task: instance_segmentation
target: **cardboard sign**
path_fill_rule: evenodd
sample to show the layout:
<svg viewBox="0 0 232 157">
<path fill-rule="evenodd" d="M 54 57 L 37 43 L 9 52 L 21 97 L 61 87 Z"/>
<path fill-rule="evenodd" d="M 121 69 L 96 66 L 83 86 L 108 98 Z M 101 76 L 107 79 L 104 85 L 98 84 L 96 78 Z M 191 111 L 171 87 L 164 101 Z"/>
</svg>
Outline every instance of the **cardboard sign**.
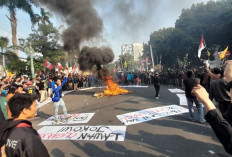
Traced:
<svg viewBox="0 0 232 157">
<path fill-rule="evenodd" d="M 38 130 L 39 135 L 41 136 L 42 140 L 81 140 L 100 141 L 124 141 L 125 138 L 126 126 L 45 126 Z"/>
<path fill-rule="evenodd" d="M 130 125 L 138 123 L 142 123 L 143 122 L 148 121 L 159 118 L 164 117 L 180 114 L 188 112 L 188 109 L 175 105 L 168 105 L 170 106 L 165 106 L 161 107 L 151 108 L 139 111 L 128 113 L 120 115 L 117 115 L 117 118 L 125 125 Z"/>
<path fill-rule="evenodd" d="M 187 98 L 186 98 L 185 94 L 177 94 L 178 98 L 179 96 L 180 105 L 188 106 L 187 102 Z"/>
<path fill-rule="evenodd" d="M 92 118 L 95 113 L 80 113 L 76 114 L 70 114 L 68 115 L 72 117 L 68 120 L 65 119 L 64 115 L 59 115 L 60 122 L 58 123 L 56 123 L 55 118 L 56 117 L 52 116 L 46 120 L 40 123 L 39 125 L 50 125 L 65 124 L 73 124 L 84 123 L 88 123 L 88 121 Z"/>
<path fill-rule="evenodd" d="M 176 88 L 174 89 L 168 89 L 170 92 L 175 93 L 184 93 L 186 92 L 180 89 Z"/>
</svg>

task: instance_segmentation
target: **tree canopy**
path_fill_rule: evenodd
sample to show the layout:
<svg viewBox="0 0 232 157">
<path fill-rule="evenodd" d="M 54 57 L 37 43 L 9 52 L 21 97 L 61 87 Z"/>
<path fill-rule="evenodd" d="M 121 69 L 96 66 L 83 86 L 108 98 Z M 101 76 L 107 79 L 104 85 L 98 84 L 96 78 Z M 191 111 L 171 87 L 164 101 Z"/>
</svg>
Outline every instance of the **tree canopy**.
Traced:
<svg viewBox="0 0 232 157">
<path fill-rule="evenodd" d="M 181 14 L 176 21 L 174 28 L 165 28 L 155 31 L 151 33 L 150 38 L 148 45 L 144 45 L 144 51 L 150 51 L 148 46 L 150 43 L 152 45 L 154 56 L 160 56 L 162 53 L 162 63 L 168 66 L 177 65 L 178 59 L 182 61 L 187 53 L 189 61 L 192 66 L 200 65 L 201 63 L 200 59 L 197 57 L 197 53 L 200 42 L 201 37 L 203 36 L 205 40 L 207 48 L 210 52 L 221 51 L 225 49 L 229 45 L 232 43 L 232 2 L 229 0 L 223 0 L 221 1 L 210 1 L 205 4 L 203 3 L 195 4 L 194 3 L 190 9 L 183 9 Z M 149 52 L 146 54 L 150 56 Z M 205 54 L 202 55 L 204 58 Z"/>
<path fill-rule="evenodd" d="M 39 24 L 38 29 L 34 30 L 33 29 L 33 33 L 31 33 L 27 39 L 28 42 L 31 42 L 33 49 L 34 47 L 35 52 L 42 54 L 43 58 L 46 59 L 50 59 L 48 60 L 52 63 L 54 63 L 59 60 L 59 55 L 60 57 L 64 56 L 64 52 L 62 47 L 59 43 L 59 31 L 51 24 Z"/>
<path fill-rule="evenodd" d="M 17 27 L 16 10 L 18 9 L 22 10 L 30 15 L 31 21 L 34 17 L 34 14 L 32 8 L 32 4 L 34 4 L 33 0 L 1 0 L 0 3 L 0 7 L 6 7 L 8 8 L 10 13 L 10 17 L 7 16 L 11 24 L 12 34 L 12 40 L 14 52 L 18 57 L 18 52 L 17 35 Z"/>
</svg>

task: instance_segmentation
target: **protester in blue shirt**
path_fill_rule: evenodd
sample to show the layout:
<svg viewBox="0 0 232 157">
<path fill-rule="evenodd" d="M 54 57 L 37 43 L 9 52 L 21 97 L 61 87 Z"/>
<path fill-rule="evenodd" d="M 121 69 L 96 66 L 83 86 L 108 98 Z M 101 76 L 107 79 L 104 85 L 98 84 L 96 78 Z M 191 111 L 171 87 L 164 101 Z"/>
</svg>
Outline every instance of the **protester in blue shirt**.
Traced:
<svg viewBox="0 0 232 157">
<path fill-rule="evenodd" d="M 68 116 L 66 106 L 62 98 L 63 94 L 62 93 L 62 88 L 68 80 L 68 72 L 67 72 L 65 77 L 62 83 L 61 84 L 61 79 L 59 78 L 56 79 L 56 83 L 57 87 L 55 87 L 55 82 L 53 81 L 52 83 L 52 87 L 54 96 L 53 96 L 52 100 L 54 104 L 54 111 L 55 119 L 56 123 L 59 123 L 60 121 L 58 117 L 58 112 L 59 106 L 61 106 L 66 120 L 70 119 L 72 117 Z"/>
</svg>

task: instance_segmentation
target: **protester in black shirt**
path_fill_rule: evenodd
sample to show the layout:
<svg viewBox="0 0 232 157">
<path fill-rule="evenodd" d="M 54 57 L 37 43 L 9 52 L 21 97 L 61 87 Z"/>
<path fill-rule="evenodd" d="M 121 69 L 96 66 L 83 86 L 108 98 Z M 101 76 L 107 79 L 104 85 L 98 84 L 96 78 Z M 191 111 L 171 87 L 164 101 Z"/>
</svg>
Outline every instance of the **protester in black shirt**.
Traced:
<svg viewBox="0 0 232 157">
<path fill-rule="evenodd" d="M 158 99 L 159 97 L 160 86 L 161 80 L 159 76 L 159 73 L 157 72 L 156 71 L 155 76 L 151 75 L 154 85 L 155 91 L 156 89 L 155 99 Z"/>
<path fill-rule="evenodd" d="M 190 117 L 188 118 L 192 121 L 195 121 L 196 119 L 196 118 L 193 111 L 194 111 L 193 108 L 193 102 L 194 102 L 197 108 L 198 114 L 198 120 L 200 123 L 204 123 L 205 122 L 204 115 L 203 107 L 202 103 L 197 100 L 195 96 L 191 94 L 192 89 L 199 84 L 200 84 L 200 80 L 195 78 L 195 76 L 193 72 L 194 71 L 187 71 L 186 73 L 187 77 L 188 78 L 184 79 L 183 83 L 185 87 L 185 96 L 186 94 L 187 101 L 189 112 Z"/>
<path fill-rule="evenodd" d="M 211 127 L 221 143 L 226 151 L 230 154 L 232 155 L 232 126 L 231 128 L 232 122 L 232 109 L 231 104 L 229 107 L 227 111 L 223 116 L 220 111 L 216 109 L 216 108 L 212 101 L 210 100 L 209 95 L 206 91 L 202 86 L 199 85 L 193 89 L 192 92 L 197 98 L 200 101 L 204 104 L 206 112 L 207 112 L 205 117 L 211 126 Z M 232 60 L 226 62 L 227 65 L 224 74 L 226 83 L 228 81 L 227 88 L 230 92 L 230 98 L 232 95 Z"/>
<path fill-rule="evenodd" d="M 36 96 L 28 94 L 20 94 L 16 93 L 9 101 L 8 103 L 12 114 L 13 119 L 7 120 L 2 119 L 2 116 L 0 116 L 0 123 L 1 121 L 0 131 L 1 133 L 5 131 L 7 137 L 0 141 L 4 143 L 4 144 L 1 148 L 1 156 L 14 157 L 50 157 L 46 148 L 43 144 L 37 131 L 33 128 L 31 122 L 27 119 L 34 117 L 36 112 L 37 108 L 35 100 L 36 100 Z"/>
</svg>

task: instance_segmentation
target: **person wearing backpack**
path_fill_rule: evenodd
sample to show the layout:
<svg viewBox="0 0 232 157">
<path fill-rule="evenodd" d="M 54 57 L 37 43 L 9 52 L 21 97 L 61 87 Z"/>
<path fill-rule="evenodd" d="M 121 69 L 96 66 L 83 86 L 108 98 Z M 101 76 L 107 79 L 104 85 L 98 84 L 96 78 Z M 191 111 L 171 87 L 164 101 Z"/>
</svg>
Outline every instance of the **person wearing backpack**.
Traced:
<svg viewBox="0 0 232 157">
<path fill-rule="evenodd" d="M 0 124 L 1 122 L 0 131 L 0 138 L 1 156 L 13 157 L 17 156 L 21 157 L 41 157 L 41 156 L 45 157 L 49 157 L 48 151 L 42 142 L 40 137 L 38 133 L 32 126 L 32 124 L 28 119 L 34 117 L 37 109 L 36 102 L 36 100 L 37 96 L 28 94 L 17 93 L 9 100 L 8 104 L 13 118 L 8 120 L 4 120 L 2 117 L 2 113 L 0 113 Z"/>
</svg>

